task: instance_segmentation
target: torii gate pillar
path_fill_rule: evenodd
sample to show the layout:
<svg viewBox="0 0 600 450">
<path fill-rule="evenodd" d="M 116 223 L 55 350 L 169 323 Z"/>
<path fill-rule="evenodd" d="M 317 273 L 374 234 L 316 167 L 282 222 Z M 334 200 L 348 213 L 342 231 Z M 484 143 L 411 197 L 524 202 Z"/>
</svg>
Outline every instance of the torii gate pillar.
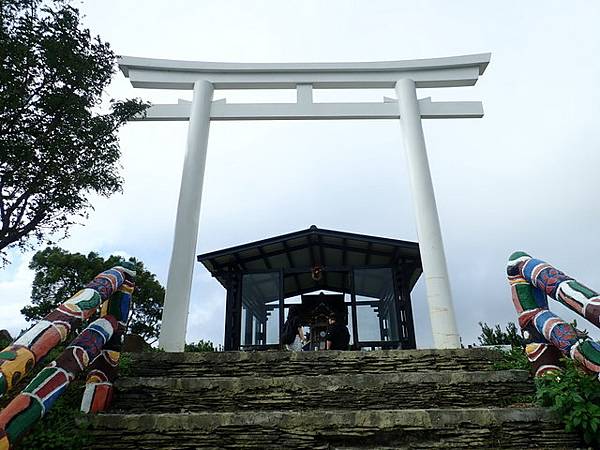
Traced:
<svg viewBox="0 0 600 450">
<path fill-rule="evenodd" d="M 194 82 L 192 106 L 191 107 L 187 140 L 187 147 L 184 160 L 179 199 L 177 208 L 173 246 L 169 269 L 159 342 L 162 349 L 173 352 L 184 352 L 193 270 L 195 261 L 201 202 L 210 124 L 210 113 L 214 89 L 212 83 L 204 80 Z"/>
<path fill-rule="evenodd" d="M 454 311 L 441 232 L 421 121 L 421 117 L 415 83 L 412 79 L 400 79 L 395 86 L 397 95 L 405 149 L 407 157 L 409 177 L 416 215 L 418 239 L 426 286 L 430 319 L 435 348 L 460 348 L 460 341 Z"/>
</svg>

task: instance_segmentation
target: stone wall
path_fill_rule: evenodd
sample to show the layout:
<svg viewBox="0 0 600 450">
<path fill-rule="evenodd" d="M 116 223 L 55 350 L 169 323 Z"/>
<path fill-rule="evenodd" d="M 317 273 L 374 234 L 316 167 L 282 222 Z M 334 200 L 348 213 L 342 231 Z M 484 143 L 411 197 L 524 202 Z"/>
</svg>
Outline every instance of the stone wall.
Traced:
<svg viewBox="0 0 600 450">
<path fill-rule="evenodd" d="M 545 410 L 534 408 L 525 410 L 507 409 L 432 410 L 332 411 L 300 411 L 276 412 L 250 411 L 230 413 L 212 413 L 115 416 L 111 415 L 97 416 L 94 425 L 102 428 L 102 440 L 91 448 L 96 450 L 117 448 L 131 450 L 223 448 L 267 448 L 271 449 L 300 448 L 312 449 L 351 448 L 467 448 L 574 448 L 578 442 L 575 436 L 563 432 L 560 424 Z M 111 446 L 114 441 L 120 441 L 118 446 Z"/>
<path fill-rule="evenodd" d="M 150 409 L 155 412 L 233 411 L 238 409 L 255 410 L 282 410 L 326 408 L 338 408 L 340 404 L 349 409 L 437 408 L 480 407 L 492 404 L 504 406 L 532 397 L 534 389 L 526 371 L 455 372 L 359 374 L 321 376 L 185 378 L 127 378 L 118 383 L 119 394 L 114 409 L 130 413 L 142 413 Z"/>
<path fill-rule="evenodd" d="M 553 449 L 576 448 L 581 444 L 577 436 L 567 433 L 548 410 L 533 407 L 529 402 L 534 394 L 534 387 L 527 371 L 494 370 L 494 363 L 500 359 L 499 353 L 488 349 L 461 349 L 457 350 L 434 350 L 358 352 L 299 352 L 151 353 L 131 355 L 132 375 L 118 381 L 116 403 L 111 413 L 84 418 L 96 439 L 90 449 L 133 450 L 158 449 L 243 448 L 277 449 L 292 448 L 328 449 L 443 448 L 538 448 Z"/>
</svg>

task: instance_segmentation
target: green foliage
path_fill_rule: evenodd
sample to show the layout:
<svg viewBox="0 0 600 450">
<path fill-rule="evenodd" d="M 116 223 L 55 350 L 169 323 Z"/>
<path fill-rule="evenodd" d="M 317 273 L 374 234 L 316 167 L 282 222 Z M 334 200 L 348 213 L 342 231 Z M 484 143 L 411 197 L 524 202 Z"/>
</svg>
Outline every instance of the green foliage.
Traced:
<svg viewBox="0 0 600 450">
<path fill-rule="evenodd" d="M 121 353 L 120 355 L 119 362 L 118 375 L 122 377 L 126 377 L 131 375 L 132 371 L 132 362 L 131 355 L 127 353 Z"/>
<path fill-rule="evenodd" d="M 189 344 L 185 344 L 185 352 L 214 352 L 215 350 L 213 343 L 209 341 L 200 340 L 196 343 L 193 342 Z"/>
<path fill-rule="evenodd" d="M 485 323 L 479 322 L 482 332 L 478 339 L 481 345 L 510 345 L 513 347 L 520 347 L 524 344 L 522 338 L 519 333 L 515 324 L 510 321 L 506 327 L 506 331 L 503 330 L 499 324 L 492 328 Z"/>
<path fill-rule="evenodd" d="M 579 433 L 588 445 L 600 448 L 600 383 L 596 376 L 585 372 L 577 362 L 564 357 L 561 362 L 564 369 L 560 372 L 551 372 L 535 379 L 536 387 L 536 402 L 542 406 L 550 407 L 557 412 L 564 424 L 566 431 Z M 522 347 L 513 345 L 510 351 L 499 351 L 502 356 L 494 365 L 494 370 L 530 369 L 530 364 Z M 504 334 L 498 324 L 493 328 L 481 324 L 483 332 L 479 342 L 495 342 L 514 335 L 509 324 Z"/>
<path fill-rule="evenodd" d="M 165 353 L 165 350 L 161 348 L 155 347 L 149 347 L 145 349 L 144 348 L 143 352 L 156 353 Z"/>
<path fill-rule="evenodd" d="M 515 369 L 524 370 L 530 370 L 530 363 L 522 347 L 512 347 L 509 351 L 498 350 L 501 355 L 500 360 L 496 361 L 493 365 L 494 370 L 511 370 Z"/>
<path fill-rule="evenodd" d="M 144 111 L 148 105 L 137 100 L 111 101 L 108 111 L 102 112 L 102 96 L 114 73 L 116 58 L 109 45 L 80 25 L 80 12 L 66 0 L 1 0 L 0 6 L 0 134 L 0 262 L 7 262 L 6 255 L 9 248 L 27 249 L 54 236 L 65 237 L 69 226 L 86 217 L 90 209 L 89 194 L 108 196 L 120 190 L 122 185 L 118 163 L 120 152 L 117 130 L 131 117 Z"/>
<path fill-rule="evenodd" d="M 32 286 L 31 305 L 26 306 L 20 311 L 28 321 L 36 321 L 42 318 L 81 289 L 99 273 L 117 265 L 122 261 L 121 257 L 112 255 L 105 259 L 96 253 L 90 252 L 87 256 L 79 253 L 72 253 L 57 247 L 50 247 L 36 253 L 33 257 L 29 267 L 36 272 Z M 157 339 L 159 334 L 165 291 L 154 274 L 148 271 L 142 262 L 134 258 L 128 260 L 134 264 L 136 272 L 136 282 L 135 289 L 132 299 L 129 327 L 130 332 L 141 336 L 147 341 L 151 342 Z"/>
<path fill-rule="evenodd" d="M 587 444 L 600 448 L 600 383 L 595 375 L 588 374 L 573 360 L 565 358 L 561 361 L 564 368 L 562 372 L 551 372 L 535 379 L 536 387 L 536 400 L 541 406 L 550 407 L 560 415 L 567 432 L 578 432 L 584 439 Z M 530 369 L 530 364 L 521 346 L 512 346 L 510 351 L 499 351 L 502 356 L 494 365 L 494 370 Z M 490 339 L 493 343 L 496 338 L 503 337 L 497 331 L 503 332 L 498 324 L 493 329 L 484 324 L 479 323 L 484 331 L 479 341 Z M 509 325 L 506 335 L 512 335 Z"/>
<path fill-rule="evenodd" d="M 565 425 L 566 430 L 570 432 L 575 431 L 580 433 L 588 445 L 600 446 L 600 383 L 596 376 L 584 372 L 577 363 L 569 359 L 564 359 L 564 371 L 549 373 L 536 379 L 537 393 L 537 401 L 543 406 L 550 407 L 558 413 Z"/>
</svg>

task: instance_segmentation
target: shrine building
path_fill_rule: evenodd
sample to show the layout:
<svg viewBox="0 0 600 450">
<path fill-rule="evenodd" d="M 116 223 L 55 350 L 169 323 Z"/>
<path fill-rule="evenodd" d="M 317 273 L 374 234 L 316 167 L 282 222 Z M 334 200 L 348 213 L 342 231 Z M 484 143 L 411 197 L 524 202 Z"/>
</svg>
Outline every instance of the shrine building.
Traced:
<svg viewBox="0 0 600 450">
<path fill-rule="evenodd" d="M 255 350 L 276 349 L 281 347 L 280 338 L 290 305 L 298 305 L 311 350 L 323 349 L 327 317 L 333 313 L 348 326 L 351 338 L 350 345 L 352 349 L 416 349 L 414 326 L 410 294 L 422 271 L 419 245 L 413 242 L 321 229 L 313 225 L 308 229 L 200 255 L 196 257 L 226 290 L 225 339 L 224 350 Z"/>
</svg>

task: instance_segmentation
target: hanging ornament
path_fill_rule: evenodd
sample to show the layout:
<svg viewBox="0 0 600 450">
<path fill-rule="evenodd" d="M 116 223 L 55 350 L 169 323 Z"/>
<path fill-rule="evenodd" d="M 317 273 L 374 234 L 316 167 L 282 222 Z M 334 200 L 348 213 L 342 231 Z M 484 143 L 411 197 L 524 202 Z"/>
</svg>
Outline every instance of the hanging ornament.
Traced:
<svg viewBox="0 0 600 450">
<path fill-rule="evenodd" d="M 311 273 L 312 279 L 316 281 L 320 281 L 322 277 L 323 268 L 319 265 L 315 265 L 311 270 Z"/>
</svg>

